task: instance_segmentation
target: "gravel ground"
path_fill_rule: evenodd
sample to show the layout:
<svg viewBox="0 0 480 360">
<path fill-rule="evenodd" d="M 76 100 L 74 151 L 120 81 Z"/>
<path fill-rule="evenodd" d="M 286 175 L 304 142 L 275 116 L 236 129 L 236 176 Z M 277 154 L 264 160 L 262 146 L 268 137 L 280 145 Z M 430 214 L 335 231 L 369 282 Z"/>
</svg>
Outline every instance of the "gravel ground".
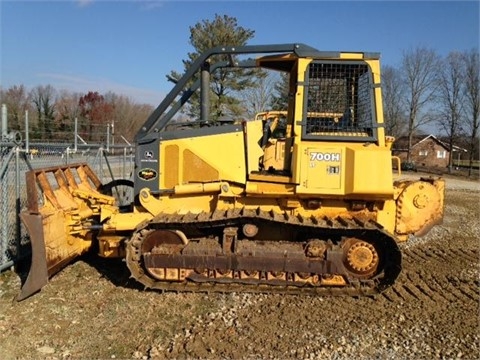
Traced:
<svg viewBox="0 0 480 360">
<path fill-rule="evenodd" d="M 447 179 L 445 224 L 436 227 L 423 238 L 413 238 L 403 245 L 403 272 L 394 286 L 375 298 L 291 296 L 235 293 L 223 294 L 160 293 L 141 289 L 130 279 L 123 263 L 102 260 L 95 257 L 86 257 L 70 265 L 56 276 L 40 293 L 20 303 L 13 300 L 21 284 L 13 271 L 0 274 L 0 346 L 2 359 L 34 358 L 39 359 L 195 359 L 199 358 L 214 359 L 294 359 L 429 359 L 480 359 L 479 304 L 479 250 L 480 228 L 479 219 L 480 187 L 478 182 Z"/>
</svg>

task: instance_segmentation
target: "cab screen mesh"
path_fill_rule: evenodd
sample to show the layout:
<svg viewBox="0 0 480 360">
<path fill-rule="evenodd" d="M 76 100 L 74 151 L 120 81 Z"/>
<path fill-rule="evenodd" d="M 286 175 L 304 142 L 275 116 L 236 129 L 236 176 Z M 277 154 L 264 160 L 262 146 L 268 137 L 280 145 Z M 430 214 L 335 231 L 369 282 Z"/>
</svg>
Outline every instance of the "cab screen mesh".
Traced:
<svg viewBox="0 0 480 360">
<path fill-rule="evenodd" d="M 372 98 L 373 94 L 371 80 L 368 64 L 322 63 L 313 63 L 309 65 L 306 99 L 306 126 L 304 126 L 304 134 L 311 135 L 326 135 L 357 136 L 368 137 L 372 136 L 373 123 L 372 108 L 373 103 Z"/>
</svg>

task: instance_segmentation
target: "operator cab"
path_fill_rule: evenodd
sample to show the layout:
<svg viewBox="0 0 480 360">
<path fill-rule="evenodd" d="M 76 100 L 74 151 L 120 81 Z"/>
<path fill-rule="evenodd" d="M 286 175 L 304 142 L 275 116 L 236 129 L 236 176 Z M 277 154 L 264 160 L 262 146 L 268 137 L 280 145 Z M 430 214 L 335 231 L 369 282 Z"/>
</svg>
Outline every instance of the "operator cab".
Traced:
<svg viewBox="0 0 480 360">
<path fill-rule="evenodd" d="M 257 114 L 256 118 L 262 120 L 262 138 L 260 143 L 263 153 L 260 159 L 259 171 L 254 170 L 249 173 L 248 179 L 254 181 L 264 181 L 297 185 L 296 192 L 346 193 L 360 191 L 355 189 L 352 180 L 346 178 L 345 167 L 353 167 L 360 177 L 360 169 L 391 161 L 386 144 L 381 116 L 376 118 L 382 112 L 378 63 L 379 55 L 375 53 L 318 52 L 307 56 L 299 56 L 295 53 L 265 56 L 257 59 L 257 65 L 263 69 L 272 70 L 288 74 L 288 104 L 282 109 Z M 352 166 L 358 161 L 358 166 Z"/>
</svg>

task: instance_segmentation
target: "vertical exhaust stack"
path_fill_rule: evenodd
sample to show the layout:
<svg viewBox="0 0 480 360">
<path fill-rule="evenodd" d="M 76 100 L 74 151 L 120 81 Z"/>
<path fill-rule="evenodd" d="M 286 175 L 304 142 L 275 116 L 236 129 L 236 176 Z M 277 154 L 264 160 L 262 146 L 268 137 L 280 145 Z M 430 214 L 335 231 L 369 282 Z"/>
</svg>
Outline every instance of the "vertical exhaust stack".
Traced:
<svg viewBox="0 0 480 360">
<path fill-rule="evenodd" d="M 200 103 L 201 103 L 200 114 L 200 120 L 203 122 L 208 122 L 209 118 L 210 106 L 209 100 L 210 82 L 210 65 L 209 61 L 205 61 L 201 68 L 201 81 L 200 94 L 201 98 Z"/>
</svg>

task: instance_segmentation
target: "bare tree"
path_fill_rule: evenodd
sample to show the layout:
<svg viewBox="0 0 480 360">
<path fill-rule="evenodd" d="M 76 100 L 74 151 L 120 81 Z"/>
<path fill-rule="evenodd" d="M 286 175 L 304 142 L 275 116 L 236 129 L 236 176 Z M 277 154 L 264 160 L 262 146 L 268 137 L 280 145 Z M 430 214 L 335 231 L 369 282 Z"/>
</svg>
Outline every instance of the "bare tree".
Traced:
<svg viewBox="0 0 480 360">
<path fill-rule="evenodd" d="M 270 72 L 268 76 L 258 78 L 256 87 L 248 88 L 241 92 L 240 97 L 243 101 L 244 110 L 246 115 L 249 119 L 253 119 L 256 113 L 269 110 L 269 107 L 272 101 L 272 97 L 274 90 L 275 85 L 278 80 L 278 74 L 275 72 Z"/>
<path fill-rule="evenodd" d="M 469 134 L 469 176 L 471 175 L 472 171 L 475 148 L 478 146 L 478 141 L 480 122 L 480 78 L 479 74 L 480 70 L 480 65 L 478 49 L 473 49 L 470 51 L 464 53 L 465 71 L 465 107 L 467 116 L 466 127 Z"/>
<path fill-rule="evenodd" d="M 148 117 L 153 110 L 152 106 L 144 104 L 138 104 L 129 97 L 109 92 L 110 93 L 105 94 L 105 100 L 111 104 L 113 108 L 112 121 L 112 138 L 114 143 L 119 141 L 114 139 L 121 139 L 122 135 L 125 139 L 132 140 L 136 133 Z"/>
<path fill-rule="evenodd" d="M 2 91 L 2 96 L 1 100 L 2 104 L 6 104 L 8 111 L 9 127 L 13 130 L 24 130 L 24 115 L 26 110 L 31 110 L 30 98 L 24 85 L 14 85 L 9 88 L 5 91 Z"/>
<path fill-rule="evenodd" d="M 290 78 L 288 73 L 280 73 L 280 79 L 275 83 L 271 99 L 271 105 L 272 110 L 277 110 L 281 111 L 287 109 L 288 107 L 290 88 Z"/>
<path fill-rule="evenodd" d="M 410 161 L 412 142 L 413 136 L 416 130 L 421 126 L 433 120 L 429 113 L 422 111 L 434 98 L 437 82 L 437 74 L 439 58 L 435 51 L 422 47 L 418 47 L 415 49 L 404 52 L 402 60 L 402 75 L 406 84 L 406 98 L 408 117 L 408 124 L 407 128 L 408 142 L 408 146 L 407 161 Z"/>
<path fill-rule="evenodd" d="M 78 93 L 73 93 L 62 89 L 55 103 L 56 113 L 55 117 L 56 127 L 58 132 L 57 138 L 65 140 L 72 139 L 73 135 L 75 119 L 80 115 L 80 111 L 79 102 L 81 95 Z"/>
<path fill-rule="evenodd" d="M 52 134 L 55 130 L 54 117 L 55 119 L 55 101 L 56 91 L 51 85 L 37 86 L 29 92 L 37 114 L 38 123 L 34 132 L 34 136 L 43 140 L 52 138 Z"/>
<path fill-rule="evenodd" d="M 15 85 L 5 90 L 0 87 L 0 103 L 5 103 L 8 109 L 9 125 L 12 130 L 23 130 L 25 109 L 30 111 L 29 117 L 33 139 L 42 140 L 54 139 L 59 141 L 64 140 L 72 140 L 75 118 L 79 118 L 79 129 L 81 133 L 82 118 L 85 126 L 93 124 L 85 124 L 85 116 L 96 121 L 98 131 L 93 131 L 93 126 L 87 130 L 88 136 L 82 133 L 86 140 L 95 132 L 97 137 L 105 135 L 105 126 L 109 123 L 112 128 L 111 135 L 115 134 L 131 141 L 139 129 L 154 109 L 151 105 L 137 103 L 129 97 L 111 92 L 101 95 L 96 92 L 91 92 L 82 96 L 82 94 L 63 90 L 58 91 L 51 85 L 37 86 L 28 92 L 24 85 Z"/>
<path fill-rule="evenodd" d="M 398 69 L 390 66 L 384 66 L 382 70 L 382 91 L 385 128 L 387 134 L 399 138 L 405 130 L 407 121 L 406 119 L 405 112 L 402 102 L 405 96 L 405 90 L 404 83 L 401 78 L 401 74 Z"/>
<path fill-rule="evenodd" d="M 453 163 L 453 144 L 455 139 L 459 134 L 462 129 L 462 112 L 464 91 L 463 90 L 465 73 L 464 68 L 464 63 L 462 54 L 458 52 L 451 52 L 445 59 L 441 61 L 441 65 L 438 70 L 438 94 L 437 98 L 439 103 L 438 109 L 440 110 L 439 115 L 436 121 L 447 135 L 449 148 L 449 161 L 448 170 L 451 174 Z"/>
</svg>

